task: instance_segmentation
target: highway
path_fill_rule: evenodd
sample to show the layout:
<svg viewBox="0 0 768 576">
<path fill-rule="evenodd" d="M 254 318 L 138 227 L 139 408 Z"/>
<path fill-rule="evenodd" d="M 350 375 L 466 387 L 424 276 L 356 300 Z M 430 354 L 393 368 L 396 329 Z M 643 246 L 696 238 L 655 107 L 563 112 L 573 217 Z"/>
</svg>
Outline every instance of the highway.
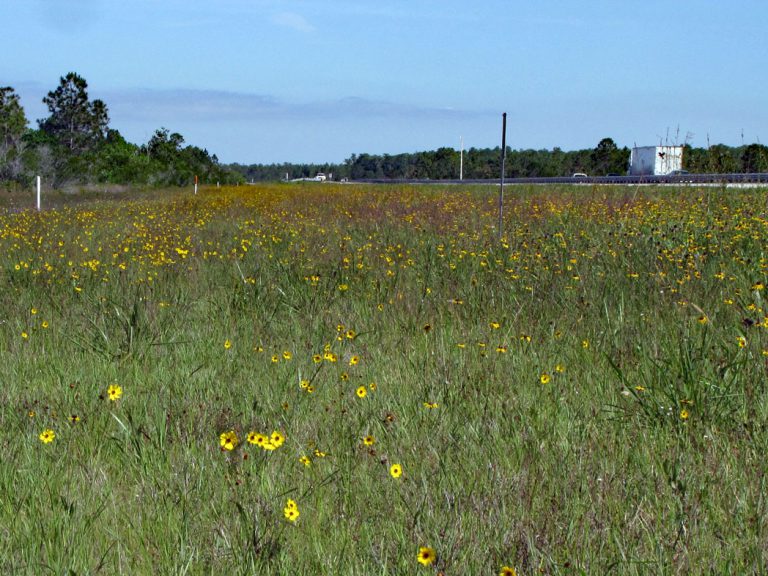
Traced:
<svg viewBox="0 0 768 576">
<path fill-rule="evenodd" d="M 504 185 L 533 184 L 599 184 L 628 185 L 678 184 L 682 185 L 699 184 L 763 184 L 768 185 L 768 173 L 732 173 L 730 174 L 693 174 L 671 175 L 617 176 L 559 177 L 516 178 L 504 178 Z M 385 179 L 358 179 L 350 181 L 358 183 L 389 184 L 441 184 L 468 185 L 472 184 L 489 185 L 499 184 L 499 179 L 457 179 L 441 180 L 419 179 Z"/>
</svg>

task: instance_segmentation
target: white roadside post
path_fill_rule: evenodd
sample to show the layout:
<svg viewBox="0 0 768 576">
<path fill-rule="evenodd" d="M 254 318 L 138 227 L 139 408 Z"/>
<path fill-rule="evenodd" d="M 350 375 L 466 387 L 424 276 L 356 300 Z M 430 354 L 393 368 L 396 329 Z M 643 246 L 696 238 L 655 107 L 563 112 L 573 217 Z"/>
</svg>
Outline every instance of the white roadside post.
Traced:
<svg viewBox="0 0 768 576">
<path fill-rule="evenodd" d="M 41 211 L 41 177 L 38 175 L 36 178 L 36 207 L 37 211 Z"/>
<path fill-rule="evenodd" d="M 198 177 L 199 176 L 195 175 L 194 180 L 194 193 L 196 196 L 198 189 Z"/>
</svg>

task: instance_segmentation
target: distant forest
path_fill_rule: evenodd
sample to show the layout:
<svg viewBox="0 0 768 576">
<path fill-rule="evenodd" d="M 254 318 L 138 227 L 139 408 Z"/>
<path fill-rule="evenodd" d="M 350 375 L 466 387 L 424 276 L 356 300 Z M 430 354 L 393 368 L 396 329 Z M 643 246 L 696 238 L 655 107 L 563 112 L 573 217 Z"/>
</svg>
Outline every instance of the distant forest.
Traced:
<svg viewBox="0 0 768 576">
<path fill-rule="evenodd" d="M 243 175 L 247 182 L 252 182 L 312 177 L 319 173 L 332 174 L 334 180 L 347 179 L 459 179 L 460 151 L 450 148 L 440 148 L 436 150 L 392 155 L 377 155 L 365 154 L 353 155 L 341 164 L 256 164 L 250 165 L 230 164 L 229 168 Z M 549 150 L 513 150 L 508 148 L 505 163 L 505 177 L 544 177 L 567 176 L 579 172 L 597 176 L 613 174 L 624 175 L 628 170 L 630 149 L 626 147 L 619 148 L 611 138 L 604 138 L 592 149 L 566 151 L 556 148 Z M 684 147 L 683 167 L 693 173 L 768 172 L 768 147 L 758 144 L 735 147 L 718 144 L 705 148 Z M 492 179 L 500 176 L 500 148 L 466 149 L 463 155 L 463 175 L 465 179 Z"/>
<path fill-rule="evenodd" d="M 37 128 L 31 128 L 17 93 L 10 87 L 0 87 L 0 182 L 26 186 L 39 174 L 53 187 L 112 184 L 150 186 L 188 186 L 198 177 L 202 184 L 229 184 L 315 177 L 320 171 L 332 179 L 455 179 L 459 177 L 460 151 L 446 147 L 435 150 L 391 155 L 354 154 L 342 163 L 308 164 L 221 164 L 216 155 L 198 147 L 185 145 L 183 135 L 160 127 L 145 144 L 131 144 L 115 129 L 110 128 L 107 103 L 89 99 L 86 80 L 73 71 L 60 79 L 59 86 L 43 99 L 50 116 L 37 120 Z M 631 150 L 626 147 L 619 148 L 611 138 L 604 138 L 592 149 L 564 151 L 559 148 L 548 150 L 507 150 L 504 173 L 508 177 L 566 176 L 578 172 L 594 175 L 626 174 Z M 696 173 L 768 172 L 768 147 L 758 144 L 735 147 L 719 144 L 704 148 L 684 147 L 683 168 Z M 463 176 L 468 179 L 496 179 L 500 172 L 500 152 L 498 148 L 471 148 L 463 153 Z"/>
</svg>

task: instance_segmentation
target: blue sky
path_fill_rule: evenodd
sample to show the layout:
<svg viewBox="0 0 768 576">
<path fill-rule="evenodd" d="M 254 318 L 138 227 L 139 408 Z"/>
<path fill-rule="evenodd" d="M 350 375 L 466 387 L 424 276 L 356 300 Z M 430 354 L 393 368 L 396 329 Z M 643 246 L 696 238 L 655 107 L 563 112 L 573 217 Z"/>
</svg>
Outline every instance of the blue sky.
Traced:
<svg viewBox="0 0 768 576">
<path fill-rule="evenodd" d="M 224 162 L 338 162 L 355 153 L 397 153 L 448 147 L 491 147 L 500 144 L 501 112 L 508 113 L 507 143 L 513 148 L 593 148 L 602 137 L 611 137 L 621 146 L 690 142 L 696 146 L 768 142 L 766 0 L 699 0 L 630 2 L 621 0 L 461 0 L 393 0 L 0 0 L 0 84 L 16 88 L 32 125 L 48 113 L 40 99 L 70 70 L 87 79 L 91 98 L 101 98 L 109 107 L 111 122 L 130 142 L 145 143 L 160 126 L 181 133 L 189 143 L 207 148 Z"/>
</svg>

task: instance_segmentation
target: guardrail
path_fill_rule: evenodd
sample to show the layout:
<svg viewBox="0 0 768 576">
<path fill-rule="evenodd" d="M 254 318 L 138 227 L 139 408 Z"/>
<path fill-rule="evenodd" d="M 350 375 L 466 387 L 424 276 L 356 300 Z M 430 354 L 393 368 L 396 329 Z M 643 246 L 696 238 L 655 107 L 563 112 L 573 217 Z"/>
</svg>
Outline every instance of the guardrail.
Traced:
<svg viewBox="0 0 768 576">
<path fill-rule="evenodd" d="M 768 173 L 732 173 L 730 174 L 688 174 L 666 175 L 624 176 L 552 177 L 516 178 L 505 178 L 504 184 L 642 184 L 714 184 L 747 183 L 768 184 Z M 478 184 L 491 185 L 499 183 L 499 179 L 456 179 L 442 180 L 420 179 L 392 179 L 379 178 L 375 179 L 357 179 L 352 182 L 382 184 Z"/>
</svg>

